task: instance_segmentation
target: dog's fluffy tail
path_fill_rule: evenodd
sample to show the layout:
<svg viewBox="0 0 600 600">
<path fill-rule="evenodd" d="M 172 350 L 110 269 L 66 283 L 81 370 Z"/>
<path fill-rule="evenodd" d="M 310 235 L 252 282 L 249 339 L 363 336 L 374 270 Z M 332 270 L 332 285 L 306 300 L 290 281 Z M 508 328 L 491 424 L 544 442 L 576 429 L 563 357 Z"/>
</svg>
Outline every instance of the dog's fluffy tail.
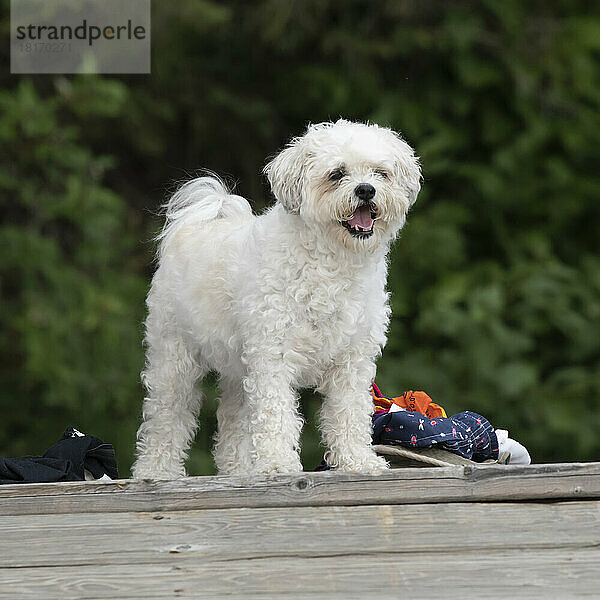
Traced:
<svg viewBox="0 0 600 600">
<path fill-rule="evenodd" d="M 159 252 L 167 245 L 169 240 L 182 225 L 198 224 L 220 218 L 248 219 L 252 217 L 252 210 L 247 200 L 240 196 L 231 193 L 224 182 L 216 175 L 211 174 L 191 180 L 180 187 L 163 207 L 165 218 L 165 224 L 157 239 L 160 243 Z"/>
</svg>

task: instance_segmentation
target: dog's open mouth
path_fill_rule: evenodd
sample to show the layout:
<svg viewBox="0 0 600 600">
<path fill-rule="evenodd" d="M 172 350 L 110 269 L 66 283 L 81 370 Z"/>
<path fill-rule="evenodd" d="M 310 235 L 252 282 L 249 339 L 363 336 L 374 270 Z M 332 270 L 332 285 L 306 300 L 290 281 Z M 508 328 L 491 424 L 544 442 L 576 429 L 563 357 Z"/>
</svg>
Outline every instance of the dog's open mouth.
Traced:
<svg viewBox="0 0 600 600">
<path fill-rule="evenodd" d="M 375 216 L 376 216 L 369 205 L 362 205 L 356 209 L 352 216 L 348 220 L 340 222 L 350 233 L 353 237 L 364 238 L 370 237 L 373 233 L 373 228 Z"/>
</svg>

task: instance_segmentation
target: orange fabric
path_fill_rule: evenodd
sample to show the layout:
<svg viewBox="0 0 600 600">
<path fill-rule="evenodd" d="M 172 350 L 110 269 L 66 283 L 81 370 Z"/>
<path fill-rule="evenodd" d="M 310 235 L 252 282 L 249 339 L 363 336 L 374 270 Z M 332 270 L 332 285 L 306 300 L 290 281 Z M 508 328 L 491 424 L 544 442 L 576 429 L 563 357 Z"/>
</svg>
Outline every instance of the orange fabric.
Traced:
<svg viewBox="0 0 600 600">
<path fill-rule="evenodd" d="M 403 393 L 400 397 L 395 397 L 391 399 L 393 403 L 407 410 L 420 413 L 430 418 L 443 417 L 447 416 L 444 409 L 433 401 L 424 391 L 408 391 Z"/>
<path fill-rule="evenodd" d="M 405 392 L 399 397 L 390 398 L 384 397 L 374 382 L 371 391 L 376 412 L 381 411 L 388 411 L 393 403 L 407 410 L 420 413 L 430 418 L 447 417 L 445 410 L 439 405 L 433 402 L 431 398 L 423 391 L 409 391 Z"/>
</svg>

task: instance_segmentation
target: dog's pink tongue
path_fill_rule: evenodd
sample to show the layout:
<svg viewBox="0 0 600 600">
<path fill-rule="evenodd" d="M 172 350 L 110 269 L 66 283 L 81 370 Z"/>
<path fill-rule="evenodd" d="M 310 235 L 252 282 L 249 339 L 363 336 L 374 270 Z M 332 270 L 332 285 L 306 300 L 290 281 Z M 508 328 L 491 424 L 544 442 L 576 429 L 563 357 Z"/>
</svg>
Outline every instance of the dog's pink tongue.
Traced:
<svg viewBox="0 0 600 600">
<path fill-rule="evenodd" d="M 349 226 L 358 226 L 365 230 L 369 230 L 372 228 L 374 221 L 371 217 L 371 211 L 369 206 L 366 205 L 359 207 L 348 221 Z"/>
</svg>

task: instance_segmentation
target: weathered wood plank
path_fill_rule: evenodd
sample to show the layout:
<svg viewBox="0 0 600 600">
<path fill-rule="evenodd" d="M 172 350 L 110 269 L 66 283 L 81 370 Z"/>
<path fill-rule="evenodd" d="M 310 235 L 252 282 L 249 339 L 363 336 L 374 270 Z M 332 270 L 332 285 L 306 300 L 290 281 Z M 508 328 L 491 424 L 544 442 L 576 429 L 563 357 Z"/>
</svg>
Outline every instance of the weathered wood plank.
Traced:
<svg viewBox="0 0 600 600">
<path fill-rule="evenodd" d="M 425 599 L 459 597 L 463 600 L 487 598 L 508 598 L 520 600 L 599 598 L 600 578 L 597 550 L 585 548 L 566 552 L 562 549 L 541 549 L 534 552 L 525 552 L 517 549 L 483 552 L 464 552 L 459 548 L 449 548 L 445 554 L 423 552 L 398 560 L 397 556 L 382 553 L 368 554 L 357 553 L 334 556 L 326 554 L 312 558 L 292 556 L 246 560 L 233 557 L 229 560 L 206 563 L 193 557 L 180 557 L 173 564 L 121 565 L 84 565 L 76 567 L 51 567 L 12 569 L 0 569 L 0 599 L 64 600 L 178 598 L 220 599 L 226 596 L 264 600 L 285 598 L 299 599 L 314 598 L 331 600 L 421 598 Z"/>
<path fill-rule="evenodd" d="M 0 515 L 87 512 L 115 512 L 206 509 L 248 507 L 361 505 L 380 504 L 383 498 L 387 504 L 446 502 L 600 498 L 600 463 L 570 463 L 526 466 L 507 465 L 467 466 L 391 470 L 379 476 L 371 476 L 331 472 L 276 476 L 268 479 L 248 479 L 233 477 L 194 477 L 173 481 L 142 481 L 124 480 L 106 483 L 86 482 L 0 486 Z"/>
<path fill-rule="evenodd" d="M 600 547 L 600 501 L 562 503 L 495 503 L 491 504 L 459 503 L 432 505 L 392 505 L 345 507 L 315 507 L 202 510 L 155 513 L 107 513 L 92 515 L 45 515 L 0 517 L 0 569 L 9 568 L 136 564 L 177 564 L 178 555 L 196 559 L 200 565 L 210 562 L 272 559 L 275 563 L 280 558 L 386 554 L 391 561 L 412 561 L 416 553 L 437 554 L 440 561 L 450 551 L 482 553 L 510 550 L 531 551 L 562 548 L 566 556 L 575 549 Z M 600 572 L 600 552 L 597 565 Z"/>
</svg>

